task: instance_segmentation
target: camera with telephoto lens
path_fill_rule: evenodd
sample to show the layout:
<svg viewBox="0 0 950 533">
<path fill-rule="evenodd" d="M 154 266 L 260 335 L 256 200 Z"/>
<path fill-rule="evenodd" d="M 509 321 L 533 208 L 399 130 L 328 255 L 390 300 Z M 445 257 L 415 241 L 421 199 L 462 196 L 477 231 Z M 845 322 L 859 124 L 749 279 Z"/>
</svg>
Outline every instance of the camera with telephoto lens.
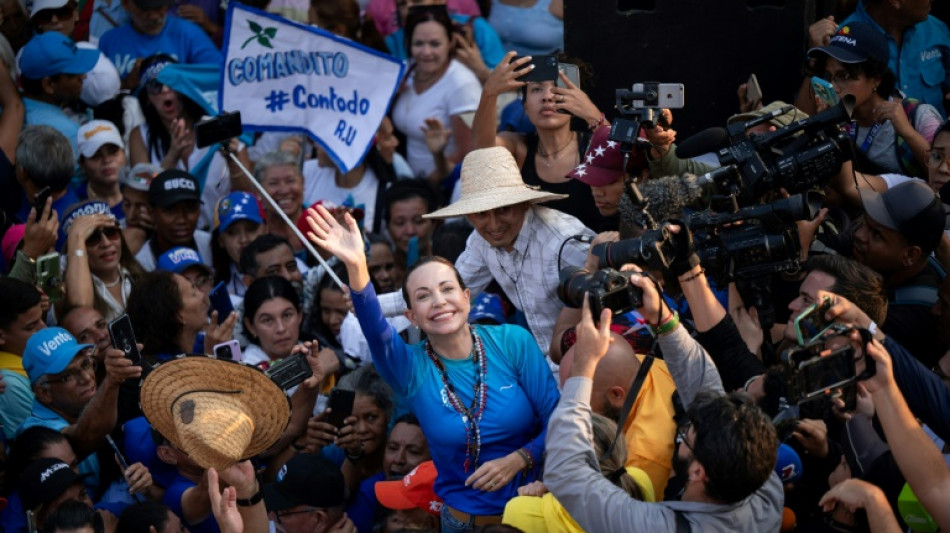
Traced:
<svg viewBox="0 0 950 533">
<path fill-rule="evenodd" d="M 733 280 L 796 270 L 799 266 L 799 243 L 795 222 L 799 220 L 813 220 L 823 204 L 823 195 L 815 191 L 808 191 L 772 203 L 746 207 L 730 213 L 721 213 L 708 210 L 691 214 L 684 222 L 692 233 L 695 251 L 710 277 L 721 286 Z M 638 263 L 654 269 L 666 269 L 675 257 L 675 245 L 667 224 L 658 229 L 646 231 L 639 237 L 611 243 L 601 243 L 592 247 L 591 253 L 599 258 L 599 267 L 619 268 L 625 263 Z"/>
<path fill-rule="evenodd" d="M 716 154 L 722 167 L 708 174 L 721 191 L 727 191 L 745 205 L 753 202 L 767 193 L 783 188 L 790 193 L 796 193 L 827 184 L 828 180 L 839 172 L 842 164 L 852 158 L 851 141 L 848 134 L 839 127 L 849 122 L 854 105 L 854 98 L 846 95 L 837 105 L 809 118 L 799 120 L 772 132 L 747 136 L 745 131 L 759 120 L 728 125 L 726 131 L 731 145 L 720 149 Z"/>
<path fill-rule="evenodd" d="M 587 294 L 592 315 L 596 319 L 604 309 L 609 309 L 616 315 L 625 313 L 636 309 L 642 306 L 642 290 L 630 283 L 630 277 L 634 272 L 622 272 L 609 268 L 601 269 L 592 273 L 585 269 L 577 267 L 566 267 L 560 270 L 559 279 L 558 296 L 568 307 L 579 308 L 583 306 L 585 294 Z"/>
</svg>

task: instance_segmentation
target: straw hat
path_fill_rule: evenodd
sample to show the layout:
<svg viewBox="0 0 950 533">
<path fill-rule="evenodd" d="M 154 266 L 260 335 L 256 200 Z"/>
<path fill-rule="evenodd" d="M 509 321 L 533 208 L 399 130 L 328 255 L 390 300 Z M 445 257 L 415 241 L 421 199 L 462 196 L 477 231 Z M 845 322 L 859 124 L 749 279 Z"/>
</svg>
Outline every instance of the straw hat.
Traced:
<svg viewBox="0 0 950 533">
<path fill-rule="evenodd" d="M 200 466 L 223 470 L 243 459 L 255 456 L 274 444 L 288 424 L 290 416 L 290 401 L 278 385 L 259 369 L 244 364 L 201 356 L 191 356 L 172 360 L 161 364 L 151 372 L 142 383 L 140 398 L 142 410 L 150 424 L 180 450 L 184 451 Z"/>
<path fill-rule="evenodd" d="M 535 203 L 566 198 L 568 195 L 550 193 L 527 186 L 522 179 L 520 170 L 512 154 L 505 147 L 493 147 L 471 151 L 464 157 L 461 170 L 461 194 L 459 200 L 446 207 L 422 216 L 426 218 L 446 218 L 487 211 L 497 208 L 526 202 Z"/>
</svg>

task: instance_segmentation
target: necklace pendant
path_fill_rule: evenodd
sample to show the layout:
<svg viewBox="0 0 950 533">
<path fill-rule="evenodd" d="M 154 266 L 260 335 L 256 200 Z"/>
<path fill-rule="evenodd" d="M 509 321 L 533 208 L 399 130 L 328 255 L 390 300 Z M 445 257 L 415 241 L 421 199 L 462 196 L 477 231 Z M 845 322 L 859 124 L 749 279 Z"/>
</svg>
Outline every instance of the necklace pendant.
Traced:
<svg viewBox="0 0 950 533">
<path fill-rule="evenodd" d="M 462 418 L 463 423 L 467 424 L 469 420 L 468 418 L 469 417 L 464 415 L 460 418 Z"/>
</svg>

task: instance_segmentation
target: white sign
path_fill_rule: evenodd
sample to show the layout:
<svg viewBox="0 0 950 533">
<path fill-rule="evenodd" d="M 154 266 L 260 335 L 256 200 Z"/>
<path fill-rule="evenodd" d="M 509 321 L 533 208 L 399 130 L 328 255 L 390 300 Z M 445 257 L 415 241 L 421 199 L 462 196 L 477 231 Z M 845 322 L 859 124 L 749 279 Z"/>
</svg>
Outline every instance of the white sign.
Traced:
<svg viewBox="0 0 950 533">
<path fill-rule="evenodd" d="M 241 112 L 244 129 L 261 131 L 301 131 L 306 133 L 324 149 L 343 173 L 359 165 L 369 148 L 395 94 L 405 70 L 405 64 L 397 59 L 317 28 L 307 26 L 230 1 L 227 13 L 223 48 L 225 52 L 219 97 L 220 109 Z"/>
</svg>

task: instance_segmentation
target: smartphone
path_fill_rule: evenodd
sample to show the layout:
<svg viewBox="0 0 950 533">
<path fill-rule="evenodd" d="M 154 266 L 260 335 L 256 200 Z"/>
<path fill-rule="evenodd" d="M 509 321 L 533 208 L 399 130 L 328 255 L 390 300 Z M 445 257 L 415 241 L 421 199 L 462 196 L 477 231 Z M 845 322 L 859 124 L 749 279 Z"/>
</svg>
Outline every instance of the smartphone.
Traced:
<svg viewBox="0 0 950 533">
<path fill-rule="evenodd" d="M 130 318 L 127 314 L 123 314 L 109 324 L 109 331 L 115 348 L 123 351 L 126 357 L 135 365 L 141 365 L 141 354 L 138 349 L 133 329 Z"/>
<path fill-rule="evenodd" d="M 355 391 L 334 388 L 331 392 L 328 402 L 328 408 L 330 408 L 330 412 L 325 419 L 326 422 L 333 425 L 338 428 L 342 428 L 344 424 L 344 420 L 352 414 L 353 405 L 355 398 Z"/>
<path fill-rule="evenodd" d="M 539 56 L 533 56 L 529 64 L 534 65 L 534 69 L 518 79 L 525 82 L 533 82 L 556 81 L 558 78 L 558 61 L 556 56 L 552 55 L 543 55 Z M 516 61 L 522 57 L 517 57 L 512 61 Z"/>
<path fill-rule="evenodd" d="M 113 451 L 122 469 L 123 473 L 129 468 L 129 464 L 111 436 L 112 435 L 106 435 L 106 439 Z"/>
<path fill-rule="evenodd" d="M 234 309 L 224 282 L 222 281 L 217 284 L 212 290 L 209 295 L 212 310 L 218 312 L 218 320 L 222 321 L 226 319 Z"/>
<path fill-rule="evenodd" d="M 233 138 L 238 137 L 243 133 L 241 115 L 239 111 L 234 112 L 224 112 L 215 117 L 204 118 L 197 123 L 194 128 L 195 134 L 195 141 L 198 148 L 209 146 L 213 144 L 225 142 Z"/>
<path fill-rule="evenodd" d="M 558 63 L 558 70 L 563 73 L 577 88 L 581 88 L 579 73 L 579 69 L 577 65 L 569 63 Z M 557 86 L 561 88 L 568 88 L 559 77 L 557 81 Z"/>
<path fill-rule="evenodd" d="M 821 336 L 832 323 L 824 317 L 831 306 L 831 300 L 826 296 L 822 301 L 811 305 L 804 310 L 795 318 L 794 323 L 797 336 L 798 344 L 802 346 L 806 346 L 821 337 Z"/>
<path fill-rule="evenodd" d="M 298 353 L 282 359 L 270 367 L 266 372 L 269 378 L 277 384 L 281 389 L 285 391 L 298 385 L 303 381 L 314 374 L 304 353 Z"/>
<path fill-rule="evenodd" d="M 50 302 L 59 302 L 63 297 L 63 282 L 61 270 L 60 258 L 59 254 L 54 252 L 40 257 L 36 260 L 36 273 L 37 283 L 49 298 Z"/>
<path fill-rule="evenodd" d="M 214 346 L 213 351 L 215 358 L 220 359 L 231 360 L 239 362 L 243 361 L 243 355 L 240 347 L 240 343 L 236 340 L 231 340 Z"/>
<path fill-rule="evenodd" d="M 762 91 L 755 74 L 751 74 L 746 83 L 746 100 L 750 103 L 760 102 L 763 97 Z"/>
<path fill-rule="evenodd" d="M 823 101 L 830 106 L 834 106 L 838 104 L 839 98 L 834 89 L 834 86 L 828 81 L 816 76 L 811 78 L 811 85 L 816 95 Z"/>
<path fill-rule="evenodd" d="M 638 108 L 643 107 L 676 109 L 683 108 L 685 104 L 685 90 L 683 84 L 673 83 L 654 83 L 637 83 L 633 85 L 632 92 L 655 92 L 657 96 L 655 102 L 651 101 L 637 100 L 633 101 L 633 107 Z"/>
<path fill-rule="evenodd" d="M 34 206 L 36 213 L 36 220 L 40 220 L 48 199 L 51 197 L 52 192 L 49 186 L 46 186 L 34 195 Z M 52 208 L 46 217 L 49 218 L 52 216 Z"/>
</svg>

